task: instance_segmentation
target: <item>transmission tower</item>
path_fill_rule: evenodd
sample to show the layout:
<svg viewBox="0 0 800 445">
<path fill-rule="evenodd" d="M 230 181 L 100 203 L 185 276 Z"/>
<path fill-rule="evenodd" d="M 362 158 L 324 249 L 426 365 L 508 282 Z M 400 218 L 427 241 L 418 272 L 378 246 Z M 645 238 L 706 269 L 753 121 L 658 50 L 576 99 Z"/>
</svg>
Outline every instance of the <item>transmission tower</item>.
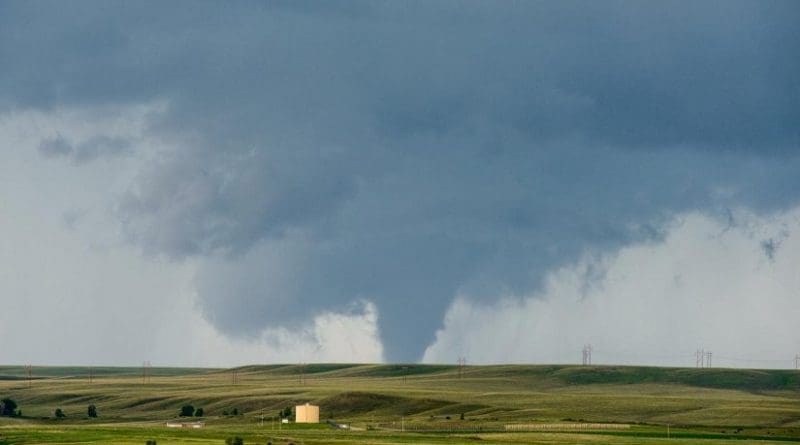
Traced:
<svg viewBox="0 0 800 445">
<path fill-rule="evenodd" d="M 696 352 L 696 368 L 707 368 L 711 367 L 712 363 L 712 351 L 706 351 L 703 349 L 697 349 Z"/>
<path fill-rule="evenodd" d="M 460 356 L 458 359 L 458 377 L 460 380 L 463 376 L 465 367 L 467 362 L 466 357 Z"/>
<path fill-rule="evenodd" d="M 593 348 L 591 344 L 587 344 L 583 346 L 582 355 L 582 363 L 584 366 L 589 365 L 591 365 L 592 361 L 592 352 Z"/>
<path fill-rule="evenodd" d="M 145 384 L 150 382 L 151 378 L 151 365 L 150 361 L 144 361 L 142 365 L 142 383 Z"/>
<path fill-rule="evenodd" d="M 800 369 L 800 354 L 796 354 L 795 359 L 795 369 Z"/>
</svg>

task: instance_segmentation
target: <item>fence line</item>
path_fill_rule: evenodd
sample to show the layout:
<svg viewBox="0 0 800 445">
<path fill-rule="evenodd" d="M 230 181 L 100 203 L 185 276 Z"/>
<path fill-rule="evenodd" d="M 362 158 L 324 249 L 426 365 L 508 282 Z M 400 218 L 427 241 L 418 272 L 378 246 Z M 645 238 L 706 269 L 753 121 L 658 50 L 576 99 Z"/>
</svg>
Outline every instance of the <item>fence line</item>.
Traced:
<svg viewBox="0 0 800 445">
<path fill-rule="evenodd" d="M 609 430 L 616 430 L 629 429 L 631 425 L 625 424 L 595 423 L 544 423 L 540 424 L 513 424 L 505 425 L 505 431 L 525 431 L 548 430 L 594 430 L 598 429 Z"/>
</svg>

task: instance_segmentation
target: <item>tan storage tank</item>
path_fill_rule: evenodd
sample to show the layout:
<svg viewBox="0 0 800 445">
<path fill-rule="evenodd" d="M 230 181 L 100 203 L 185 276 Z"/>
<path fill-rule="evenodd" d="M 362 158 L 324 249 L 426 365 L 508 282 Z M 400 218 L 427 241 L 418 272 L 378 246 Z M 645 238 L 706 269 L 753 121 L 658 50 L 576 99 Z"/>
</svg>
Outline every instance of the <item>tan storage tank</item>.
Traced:
<svg viewBox="0 0 800 445">
<path fill-rule="evenodd" d="M 295 423 L 319 423 L 319 406 L 313 405 L 307 403 L 303 405 L 299 405 L 295 407 Z"/>
</svg>

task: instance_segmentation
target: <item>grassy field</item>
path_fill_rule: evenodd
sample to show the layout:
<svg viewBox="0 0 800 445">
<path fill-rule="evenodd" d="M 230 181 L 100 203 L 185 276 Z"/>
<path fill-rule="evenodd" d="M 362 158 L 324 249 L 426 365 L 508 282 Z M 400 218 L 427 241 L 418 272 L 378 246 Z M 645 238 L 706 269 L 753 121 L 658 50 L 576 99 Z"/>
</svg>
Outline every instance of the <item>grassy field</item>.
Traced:
<svg viewBox="0 0 800 445">
<path fill-rule="evenodd" d="M 400 444 L 415 443 L 446 444 L 570 444 L 741 443 L 742 439 L 756 440 L 759 444 L 800 442 L 800 371 L 588 366 L 474 366 L 459 370 L 456 366 L 315 364 L 303 366 L 283 365 L 237 367 L 237 381 L 234 385 L 234 370 L 173 368 L 152 368 L 150 381 L 144 382 L 139 368 L 93 368 L 91 383 L 88 368 L 72 367 L 34 368 L 30 381 L 23 367 L 0 367 L 0 398 L 10 397 L 18 403 L 23 415 L 15 418 L 0 417 L 0 444 L 143 444 L 148 440 L 157 440 L 159 444 L 223 444 L 228 437 L 239 436 L 248 444 Z M 282 425 L 274 419 L 282 408 L 308 402 L 321 406 L 321 419 L 351 427 L 343 430 L 329 425 Z M 206 427 L 200 430 L 168 429 L 165 425 L 186 403 L 203 408 Z M 506 432 L 506 425 L 548 424 L 550 428 L 526 432 Z M 607 424 L 625 425 L 623 429 L 606 429 L 596 425 L 576 431 L 576 425 Z M 100 417 L 90 420 L 86 415 L 88 404 L 96 405 Z M 61 408 L 68 417 L 55 420 L 54 409 Z M 229 415 L 235 409 L 243 414 Z"/>
</svg>

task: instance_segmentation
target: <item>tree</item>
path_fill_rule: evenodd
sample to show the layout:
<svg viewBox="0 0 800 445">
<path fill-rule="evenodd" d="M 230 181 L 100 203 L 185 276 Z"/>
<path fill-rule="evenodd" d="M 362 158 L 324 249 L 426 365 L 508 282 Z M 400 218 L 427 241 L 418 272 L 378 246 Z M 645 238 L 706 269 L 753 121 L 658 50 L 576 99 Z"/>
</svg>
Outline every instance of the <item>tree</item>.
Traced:
<svg viewBox="0 0 800 445">
<path fill-rule="evenodd" d="M 204 415 L 204 411 L 202 407 L 199 407 L 195 410 L 194 415 L 196 417 L 203 417 Z"/>
<path fill-rule="evenodd" d="M 239 411 L 238 408 L 233 408 L 231 412 L 231 415 L 235 416 L 239 415 Z"/>
<path fill-rule="evenodd" d="M 183 405 L 180 412 L 180 417 L 192 417 L 194 414 L 195 410 L 193 406 L 191 405 Z"/>
<path fill-rule="evenodd" d="M 94 418 L 98 417 L 96 406 L 92 404 L 90 404 L 87 408 L 87 414 L 89 418 Z"/>
<path fill-rule="evenodd" d="M 244 445 L 244 442 L 242 438 L 237 436 L 238 437 L 233 437 L 227 438 L 225 442 L 226 444 L 227 445 Z"/>
<path fill-rule="evenodd" d="M 282 417 L 289 418 L 292 416 L 292 408 L 288 406 L 283 410 L 283 412 Z"/>
<path fill-rule="evenodd" d="M 0 403 L 0 415 L 5 416 L 13 416 L 17 415 L 16 410 L 18 406 L 16 402 L 9 398 L 4 398 Z"/>
<path fill-rule="evenodd" d="M 67 417 L 61 408 L 56 408 L 54 414 L 56 418 L 61 419 Z"/>
<path fill-rule="evenodd" d="M 157 445 L 157 444 L 156 440 L 147 440 L 146 443 L 146 445 Z"/>
</svg>

